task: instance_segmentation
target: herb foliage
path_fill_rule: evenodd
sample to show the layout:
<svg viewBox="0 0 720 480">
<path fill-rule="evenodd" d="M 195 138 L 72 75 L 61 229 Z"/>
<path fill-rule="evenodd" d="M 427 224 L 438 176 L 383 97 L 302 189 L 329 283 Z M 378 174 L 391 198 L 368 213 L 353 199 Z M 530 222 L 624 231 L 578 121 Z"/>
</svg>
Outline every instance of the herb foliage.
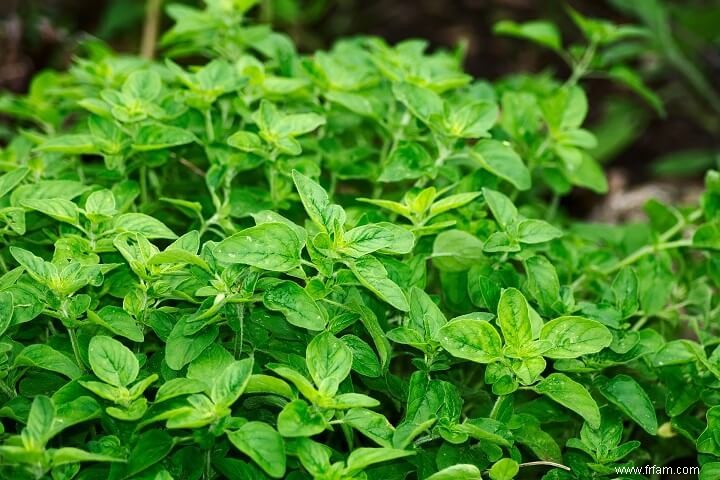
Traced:
<svg viewBox="0 0 720 480">
<path fill-rule="evenodd" d="M 587 42 L 566 46 L 550 22 L 498 23 L 497 33 L 525 38 L 562 55 L 573 69 L 567 81 L 544 74 L 521 74 L 489 83 L 463 73 L 461 52 L 428 52 L 426 42 L 412 39 L 393 46 L 375 37 L 340 40 L 330 51 L 301 56 L 287 36 L 247 21 L 254 0 L 207 0 L 204 9 L 172 4 L 167 11 L 176 23 L 161 39 L 166 58 L 160 62 L 118 55 L 94 41 L 68 72 L 39 74 L 27 96 L 1 96 L 0 110 L 15 119 L 19 133 L 0 153 L 0 243 L 1 423 L 0 474 L 3 478 L 102 479 L 476 479 L 544 478 L 548 480 L 619 478 L 614 468 L 698 455 L 706 480 L 720 471 L 720 348 L 716 331 L 720 310 L 720 173 L 710 170 L 699 206 L 647 203 L 647 224 L 595 225 L 572 220 L 557 204 L 575 186 L 605 193 L 608 182 L 591 153 L 597 139 L 584 125 L 589 102 L 580 82 L 590 73 L 603 73 L 629 86 L 660 111 L 661 104 L 617 51 L 648 31 L 569 13 Z"/>
</svg>

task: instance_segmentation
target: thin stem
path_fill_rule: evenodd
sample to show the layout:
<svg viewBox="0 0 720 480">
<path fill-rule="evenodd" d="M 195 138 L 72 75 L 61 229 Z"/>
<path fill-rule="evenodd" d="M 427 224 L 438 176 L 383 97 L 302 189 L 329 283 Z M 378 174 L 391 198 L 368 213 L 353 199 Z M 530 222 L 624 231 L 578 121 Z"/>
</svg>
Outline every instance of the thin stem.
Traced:
<svg viewBox="0 0 720 480">
<path fill-rule="evenodd" d="M 530 462 L 527 462 L 519 464 L 519 467 L 537 466 L 541 465 L 544 466 L 548 466 L 562 469 L 567 471 L 571 471 L 570 467 L 555 462 L 545 461 L 534 461 Z"/>
<path fill-rule="evenodd" d="M 207 450 L 206 452 L 205 459 L 205 472 L 204 476 L 206 480 L 210 480 L 212 478 L 211 457 L 211 450 Z"/>
<path fill-rule="evenodd" d="M 157 40 L 159 23 L 160 21 L 162 0 L 148 0 L 146 10 L 145 22 L 144 24 L 140 50 L 141 56 L 147 59 L 151 59 L 154 57 Z"/>
<path fill-rule="evenodd" d="M 73 352 L 77 363 L 81 371 L 85 372 L 85 367 L 80 355 L 80 351 L 77 336 L 74 328 L 68 328 L 68 331 L 70 339 Z"/>
<path fill-rule="evenodd" d="M 0 390 L 4 393 L 10 398 L 14 398 L 18 395 L 17 394 L 14 389 L 10 388 L 7 384 L 4 379 L 0 379 Z"/>
<path fill-rule="evenodd" d="M 579 62 L 574 67 L 571 75 L 562 87 L 565 88 L 573 86 L 586 74 L 589 66 L 595 55 L 597 45 L 593 42 L 588 46 Z"/>
<path fill-rule="evenodd" d="M 656 245 L 649 245 L 641 248 L 617 263 L 611 267 L 601 271 L 602 275 L 608 275 L 634 263 L 646 255 L 659 251 L 685 247 L 688 247 L 692 245 L 692 239 L 682 239 L 676 241 L 663 243 Z"/>
<path fill-rule="evenodd" d="M 212 119 L 212 115 L 210 109 L 206 109 L 205 112 L 205 128 L 209 143 L 213 143 L 215 139 L 213 123 Z"/>
<path fill-rule="evenodd" d="M 0 268 L 2 268 L 3 273 L 8 272 L 9 270 L 9 269 L 1 253 L 0 256 Z"/>
<path fill-rule="evenodd" d="M 148 204 L 148 173 L 147 171 L 148 167 L 144 164 L 140 166 L 139 174 L 140 176 L 141 198 L 143 204 Z"/>
</svg>

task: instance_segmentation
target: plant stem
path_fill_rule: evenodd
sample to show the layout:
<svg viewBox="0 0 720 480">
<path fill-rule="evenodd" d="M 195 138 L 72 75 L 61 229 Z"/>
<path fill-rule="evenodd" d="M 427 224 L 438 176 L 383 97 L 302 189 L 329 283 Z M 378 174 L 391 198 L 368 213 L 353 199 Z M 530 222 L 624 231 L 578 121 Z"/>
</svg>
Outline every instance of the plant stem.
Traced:
<svg viewBox="0 0 720 480">
<path fill-rule="evenodd" d="M 564 88 L 573 87 L 587 72 L 589 66 L 595 55 L 597 45 L 593 42 L 588 46 L 579 62 L 574 67 L 571 75 L 562 87 Z"/>
<path fill-rule="evenodd" d="M 636 262 L 641 258 L 647 255 L 658 251 L 678 248 L 687 247 L 692 245 L 692 239 L 682 239 L 676 241 L 661 243 L 657 245 L 649 245 L 639 249 L 611 267 L 601 271 L 602 275 L 608 275 Z"/>
<path fill-rule="evenodd" d="M 15 398 L 18 394 L 12 389 L 8 386 L 4 379 L 0 379 L 0 390 L 6 394 L 9 398 Z"/>
<path fill-rule="evenodd" d="M 74 328 L 68 328 L 68 331 L 74 355 L 79 367 L 84 373 L 85 367 L 80 355 L 79 346 L 76 333 Z"/>
<path fill-rule="evenodd" d="M 527 462 L 519 464 L 519 467 L 538 466 L 538 465 L 554 467 L 555 468 L 559 468 L 567 471 L 571 471 L 571 468 L 559 463 L 547 461 L 534 461 L 530 462 Z"/>
<path fill-rule="evenodd" d="M 147 0 L 146 13 L 141 42 L 140 52 L 141 56 L 147 59 L 152 59 L 155 54 L 155 49 L 157 41 L 158 29 L 160 21 L 162 0 Z"/>
<path fill-rule="evenodd" d="M 141 199 L 143 204 L 148 204 L 148 178 L 147 166 L 144 164 L 140 166 L 139 174 L 140 178 L 141 195 Z"/>
</svg>

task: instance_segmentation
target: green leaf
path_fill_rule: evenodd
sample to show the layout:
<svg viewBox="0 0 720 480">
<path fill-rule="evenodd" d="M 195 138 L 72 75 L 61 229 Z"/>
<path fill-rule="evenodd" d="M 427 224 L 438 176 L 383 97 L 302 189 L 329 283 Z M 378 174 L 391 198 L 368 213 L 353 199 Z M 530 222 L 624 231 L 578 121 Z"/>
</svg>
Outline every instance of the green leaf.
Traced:
<svg viewBox="0 0 720 480">
<path fill-rule="evenodd" d="M 33 400 L 29 413 L 26 425 L 24 429 L 32 443 L 32 448 L 38 449 L 43 447 L 52 436 L 52 430 L 56 415 L 56 410 L 51 399 L 43 395 L 38 395 Z"/>
<path fill-rule="evenodd" d="M 474 235 L 461 230 L 447 230 L 437 235 L 433 247 L 432 257 L 433 263 L 439 270 L 451 272 L 459 272 L 468 270 L 471 266 L 485 258 L 483 251 L 483 242 Z"/>
<path fill-rule="evenodd" d="M 547 396 L 558 403 L 580 415 L 593 428 L 599 428 L 601 420 L 600 412 L 597 404 L 588 391 L 583 385 L 571 379 L 563 373 L 553 373 L 533 387 L 536 392 Z"/>
<path fill-rule="evenodd" d="M 352 229 L 346 232 L 343 239 L 344 243 L 339 249 L 340 253 L 356 258 L 384 249 L 391 248 L 396 239 L 395 232 L 378 224 L 367 224 Z M 413 236 L 409 231 L 404 230 L 408 235 Z"/>
<path fill-rule="evenodd" d="M 497 314 L 498 318 L 498 324 L 502 332 L 506 344 L 518 350 L 532 342 L 533 337 L 527 302 L 521 292 L 513 287 L 503 290 L 499 301 Z"/>
<path fill-rule="evenodd" d="M 141 234 L 148 239 L 174 239 L 178 237 L 165 225 L 160 221 L 155 218 L 145 214 L 139 213 L 125 213 L 114 218 L 113 223 L 113 228 L 120 232 L 124 232 L 137 233 Z"/>
<path fill-rule="evenodd" d="M 396 182 L 411 179 L 416 179 L 428 174 L 431 170 L 433 163 L 432 157 L 429 153 L 420 143 L 407 141 L 400 141 L 398 144 L 390 153 L 378 181 L 383 182 Z"/>
<path fill-rule="evenodd" d="M 345 213 L 341 207 L 330 202 L 327 192 L 317 183 L 294 169 L 291 174 L 302 203 L 310 219 L 324 232 L 334 232 L 336 223 L 342 226 L 345 222 Z"/>
<path fill-rule="evenodd" d="M 535 43 L 553 50 L 558 51 L 562 48 L 560 34 L 556 26 L 550 22 L 542 21 L 533 21 L 522 23 L 517 23 L 513 21 L 504 20 L 495 24 L 493 30 L 497 34 L 501 34 L 526 39 Z"/>
<path fill-rule="evenodd" d="M 519 473 L 519 465 L 515 460 L 508 458 L 504 458 L 494 463 L 489 472 L 490 480 L 511 480 Z"/>
<path fill-rule="evenodd" d="M 142 125 L 135 136 L 132 148 L 138 151 L 143 151 L 162 150 L 181 145 L 184 145 L 195 141 L 195 136 L 189 131 L 177 127 L 166 125 L 153 125 Z"/>
<path fill-rule="evenodd" d="M 203 392 L 207 387 L 206 383 L 198 380 L 190 379 L 180 377 L 169 380 L 161 386 L 156 393 L 155 398 L 155 402 L 161 402 L 172 398 Z"/>
<path fill-rule="evenodd" d="M 519 155 L 507 144 L 496 140 L 483 140 L 474 145 L 472 151 L 472 155 L 475 160 L 481 167 L 500 178 L 507 181 L 519 190 L 528 190 L 531 186 L 531 177 L 529 169 L 524 163 Z"/>
<path fill-rule="evenodd" d="M 426 480 L 482 480 L 481 472 L 475 465 L 469 464 L 456 464 L 443 469 L 426 478 Z"/>
<path fill-rule="evenodd" d="M 550 321 L 543 326 L 540 339 L 551 343 L 552 347 L 542 354 L 547 357 L 556 359 L 565 358 L 574 358 L 584 355 L 596 353 L 609 346 L 612 342 L 613 337 L 609 329 L 599 322 L 582 317 L 572 316 L 563 316 Z"/>
<path fill-rule="evenodd" d="M 79 210 L 76 204 L 71 201 L 60 198 L 54 198 L 50 199 L 28 199 L 21 202 L 23 207 L 43 213 L 59 221 L 75 225 L 79 223 Z"/>
<path fill-rule="evenodd" d="M 111 190 L 104 189 L 93 192 L 89 195 L 85 203 L 85 213 L 91 220 L 96 221 L 103 220 L 114 216 L 117 212 L 115 198 Z"/>
<path fill-rule="evenodd" d="M 264 153 L 264 148 L 262 140 L 259 136 L 251 132 L 243 131 L 239 131 L 229 137 L 227 141 L 228 144 L 233 147 L 246 152 L 260 154 Z"/>
<path fill-rule="evenodd" d="M 393 85 L 393 92 L 396 98 L 408 108 L 412 114 L 428 125 L 433 119 L 438 119 L 442 117 L 444 113 L 443 101 L 438 95 L 429 89 L 408 83 L 397 83 Z"/>
<path fill-rule="evenodd" d="M 302 243 L 295 233 L 292 228 L 282 223 L 265 223 L 241 231 L 227 238 L 218 244 L 212 254 L 220 261 L 228 263 L 237 263 L 249 265 L 266 270 L 281 272 L 285 272 L 300 266 Z"/>
<path fill-rule="evenodd" d="M 82 374 L 80 368 L 67 356 L 59 352 L 48 345 L 38 344 L 33 344 L 26 347 L 15 356 L 14 366 L 19 367 L 23 366 L 28 367 L 34 367 L 59 373 L 73 380 L 79 378 Z"/>
<path fill-rule="evenodd" d="M 352 370 L 362 375 L 375 378 L 382 376 L 382 368 L 379 360 L 377 356 L 370 345 L 360 338 L 354 335 L 344 335 L 341 339 L 350 349 L 352 353 Z"/>
<path fill-rule="evenodd" d="M 692 239 L 693 246 L 699 248 L 716 250 L 720 250 L 720 220 L 713 220 L 699 226 L 695 232 Z"/>
<path fill-rule="evenodd" d="M 162 81 L 159 74 L 152 70 L 138 70 L 131 73 L 127 78 L 122 87 L 122 92 L 132 98 L 148 101 L 152 101 L 160 94 L 162 87 Z"/>
<path fill-rule="evenodd" d="M 392 440 L 395 430 L 386 417 L 379 413 L 363 408 L 354 408 L 347 411 L 343 418 L 343 422 L 372 440 L 379 445 L 388 448 L 392 447 Z"/>
<path fill-rule="evenodd" d="M 46 152 L 73 154 L 93 154 L 99 151 L 96 140 L 92 135 L 82 134 L 67 134 L 54 137 L 50 137 L 37 147 L 37 151 Z"/>
<path fill-rule="evenodd" d="M 536 255 L 525 260 L 525 268 L 527 275 L 527 290 L 540 306 L 541 310 L 546 313 L 552 312 L 556 304 L 560 299 L 560 285 L 558 275 L 554 266 L 545 256 Z"/>
<path fill-rule="evenodd" d="M 412 451 L 388 448 L 357 448 L 350 453 L 346 462 L 347 466 L 346 473 L 353 474 L 360 472 L 370 465 L 394 460 L 416 454 Z"/>
<path fill-rule="evenodd" d="M 353 357 L 351 349 L 344 343 L 329 332 L 324 332 L 314 337 L 307 347 L 306 358 L 308 370 L 315 383 L 319 387 L 320 391 L 329 395 L 334 395 L 339 384 L 349 375 L 352 365 Z"/>
<path fill-rule="evenodd" d="M 439 331 L 437 337 L 443 348 L 454 357 L 466 359 L 478 363 L 490 363 L 500 359 L 502 355 L 502 341 L 499 334 L 488 321 L 476 319 L 458 319 L 445 324 Z"/>
<path fill-rule="evenodd" d="M 0 336 L 4 334 L 10 325 L 13 317 L 14 309 L 14 301 L 12 293 L 9 291 L 0 291 Z"/>
<path fill-rule="evenodd" d="M 280 434 L 269 425 L 263 422 L 251 421 L 241 426 L 238 430 L 227 433 L 229 441 L 239 450 L 248 456 L 256 463 L 270 476 L 274 478 L 281 478 L 285 475 L 286 467 L 286 459 L 284 442 Z"/>
<path fill-rule="evenodd" d="M 294 400 L 286 405 L 278 416 L 277 423 L 278 430 L 281 435 L 286 438 L 295 437 L 309 437 L 323 432 L 327 426 L 326 420 L 320 412 L 302 400 Z"/>
<path fill-rule="evenodd" d="M 142 329 L 131 315 L 121 308 L 108 305 L 104 307 L 97 313 L 88 310 L 88 319 L 104 327 L 113 333 L 124 337 L 136 342 L 144 342 L 144 337 Z"/>
<path fill-rule="evenodd" d="M 324 329 L 327 323 L 327 316 L 323 309 L 319 306 L 307 292 L 295 282 L 287 281 L 283 281 L 274 285 L 263 294 L 263 304 L 270 310 L 279 311 L 284 314 L 288 322 L 296 326 L 310 330 L 318 331 Z"/>
<path fill-rule="evenodd" d="M 654 407 L 649 397 L 642 387 L 631 377 L 627 375 L 620 374 L 609 380 L 603 378 L 599 385 L 599 391 L 603 396 L 639 425 L 647 432 L 652 435 L 656 435 L 658 428 L 658 424 Z"/>
<path fill-rule="evenodd" d="M 518 217 L 518 213 L 517 209 L 510 199 L 505 195 L 499 192 L 485 188 L 482 189 L 483 196 L 489 207 L 495 219 L 502 229 L 506 230 L 509 226 L 515 222 Z"/>
<path fill-rule="evenodd" d="M 100 335 L 92 338 L 89 345 L 88 354 L 89 362 L 94 374 L 103 381 L 113 386 L 124 387 L 130 384 L 136 379 L 139 372 L 139 362 L 133 353 L 121 343 L 109 337 Z"/>
<path fill-rule="evenodd" d="M 371 256 L 366 256 L 354 261 L 346 263 L 362 285 L 374 293 L 379 297 L 397 309 L 405 312 L 409 310 L 409 305 L 406 296 L 400 287 L 388 277 L 387 271 L 380 261 Z"/>
<path fill-rule="evenodd" d="M 232 362 L 214 379 L 210 394 L 210 398 L 217 406 L 224 407 L 229 407 L 233 405 L 244 391 L 249 381 L 253 366 L 253 358 L 247 358 L 242 360 Z"/>
<path fill-rule="evenodd" d="M 615 306 L 621 314 L 623 318 L 627 318 L 635 313 L 639 308 L 639 296 L 638 292 L 639 286 L 639 280 L 634 270 L 628 266 L 619 271 L 611 286 L 613 295 L 615 300 Z"/>
<path fill-rule="evenodd" d="M 163 460 L 171 451 L 173 447 L 173 439 L 166 431 L 160 430 L 148 430 L 140 435 L 129 454 L 126 468 L 126 472 L 128 476 L 136 475 Z"/>
<path fill-rule="evenodd" d="M 497 105 L 493 102 L 481 101 L 467 104 L 451 110 L 447 116 L 445 121 L 448 132 L 450 136 L 466 138 L 477 138 L 490 136 L 488 131 L 495 123 L 498 117 L 498 110 Z"/>
<path fill-rule="evenodd" d="M 435 302 L 431 299 L 429 295 L 422 290 L 416 287 L 412 287 L 409 292 L 409 304 L 410 308 L 407 322 L 407 326 L 419 334 L 423 339 L 428 340 L 432 339 L 436 337 L 441 327 L 447 323 L 445 316 Z"/>
<path fill-rule="evenodd" d="M 75 464 L 81 462 L 124 462 L 126 459 L 107 455 L 88 452 L 83 450 L 71 447 L 64 447 L 56 450 L 52 453 L 52 466 L 57 467 L 68 464 Z"/>
<path fill-rule="evenodd" d="M 26 167 L 18 167 L 6 173 L 0 177 L 0 198 L 4 197 L 8 193 L 16 187 L 26 177 L 30 170 Z"/>
<path fill-rule="evenodd" d="M 548 223 L 542 220 L 528 219 L 520 222 L 518 226 L 518 239 L 521 243 L 532 244 L 544 243 L 560 237 L 563 235 L 562 231 Z"/>
</svg>

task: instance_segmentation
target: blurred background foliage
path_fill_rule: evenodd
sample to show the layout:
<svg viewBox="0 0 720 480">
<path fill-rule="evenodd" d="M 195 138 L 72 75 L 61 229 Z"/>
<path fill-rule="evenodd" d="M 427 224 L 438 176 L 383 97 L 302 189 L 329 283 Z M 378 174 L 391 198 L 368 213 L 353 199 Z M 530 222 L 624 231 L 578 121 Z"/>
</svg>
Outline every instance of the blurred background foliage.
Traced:
<svg viewBox="0 0 720 480">
<path fill-rule="evenodd" d="M 720 162 L 720 0 L 572 0 L 568 1 L 500 0 L 263 0 L 253 13 L 256 19 L 290 35 L 305 53 L 330 46 L 336 38 L 357 34 L 377 35 L 393 42 L 415 37 L 425 38 L 436 48 L 459 48 L 464 52 L 466 70 L 478 77 L 494 79 L 520 72 L 553 72 L 568 76 L 567 66 L 552 53 L 514 38 L 493 34 L 493 25 L 502 20 L 524 21 L 542 19 L 556 23 L 568 45 L 582 37 L 566 13 L 568 5 L 588 16 L 605 18 L 614 22 L 644 25 L 652 32 L 652 37 L 625 44 L 612 54 L 636 58 L 644 82 L 658 95 L 648 102 L 615 83 L 590 79 L 585 85 L 592 99 L 591 123 L 599 141 L 595 156 L 608 167 L 611 189 L 609 198 L 619 209 L 632 208 L 633 194 L 641 201 L 652 195 L 677 201 L 694 195 L 704 171 Z M 46 68 L 65 69 L 90 35 L 102 39 L 118 51 L 132 53 L 140 51 L 147 11 L 164 0 L 1 0 L 0 5 L 0 91 L 26 92 L 33 75 Z M 597 198 L 579 198 L 583 212 L 592 212 L 601 219 L 613 221 L 598 213 Z M 0 141 L 11 134 L 10 126 L 0 122 Z M 160 16 L 161 30 L 172 22 L 164 15 Z M 200 0 L 175 0 L 171 3 L 200 4 Z"/>
</svg>

